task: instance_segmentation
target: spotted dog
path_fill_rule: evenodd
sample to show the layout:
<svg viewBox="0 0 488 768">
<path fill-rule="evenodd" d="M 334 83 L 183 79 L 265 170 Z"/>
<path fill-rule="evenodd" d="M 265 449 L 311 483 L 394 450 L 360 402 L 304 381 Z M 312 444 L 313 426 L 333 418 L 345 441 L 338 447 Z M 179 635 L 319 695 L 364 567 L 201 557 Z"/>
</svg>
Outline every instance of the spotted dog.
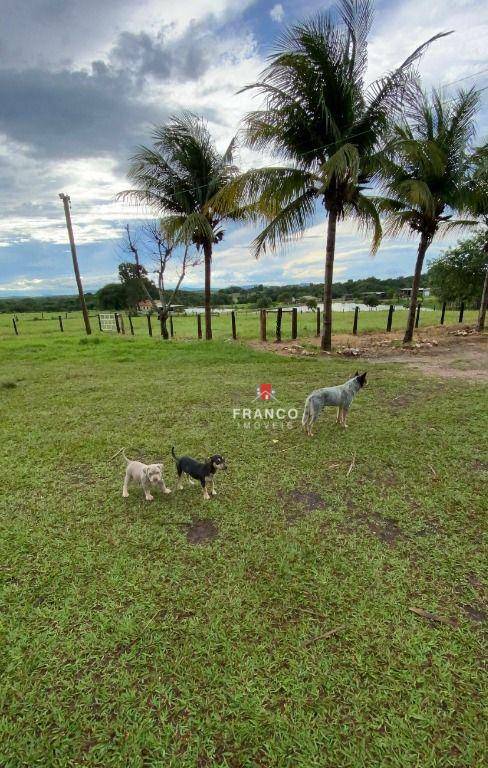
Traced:
<svg viewBox="0 0 488 768">
<path fill-rule="evenodd" d="M 320 413 L 325 406 L 337 406 L 337 423 L 347 428 L 346 421 L 349 409 L 355 396 L 366 384 L 366 372 L 360 374 L 357 370 L 355 375 L 344 383 L 340 385 L 318 389 L 313 391 L 306 399 L 302 420 L 302 424 L 309 436 L 312 436 L 312 428 Z"/>
<path fill-rule="evenodd" d="M 216 494 L 214 483 L 214 476 L 216 472 L 227 468 L 223 456 L 219 454 L 212 455 L 204 462 L 200 462 L 188 456 L 176 457 L 174 446 L 172 448 L 172 454 L 175 461 L 178 477 L 177 489 L 182 491 L 183 485 L 183 474 L 187 475 L 189 484 L 193 485 L 195 480 L 199 481 L 203 489 L 203 496 L 205 500 L 210 500 L 209 490 L 214 497 Z"/>
</svg>

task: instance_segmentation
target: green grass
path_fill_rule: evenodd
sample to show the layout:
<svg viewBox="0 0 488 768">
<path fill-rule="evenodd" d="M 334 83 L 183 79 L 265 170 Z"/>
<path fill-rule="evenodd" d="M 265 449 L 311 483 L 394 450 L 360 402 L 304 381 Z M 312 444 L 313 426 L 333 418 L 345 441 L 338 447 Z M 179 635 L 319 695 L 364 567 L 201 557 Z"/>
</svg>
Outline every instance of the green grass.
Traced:
<svg viewBox="0 0 488 768">
<path fill-rule="evenodd" d="M 352 364 L 332 358 L 287 359 L 223 341 L 164 343 L 157 339 L 104 337 L 88 339 L 42 333 L 0 340 L 0 448 L 3 469 L 0 508 L 0 765 L 4 768 L 64 768 L 74 766 L 137 768 L 265 768 L 417 768 L 482 766 L 485 756 L 482 623 L 472 617 L 483 609 L 481 580 L 486 577 L 486 552 L 483 548 L 486 468 L 486 387 L 464 381 L 439 381 L 391 364 L 370 365 L 370 386 L 354 401 L 347 433 L 336 428 L 332 412 L 322 417 L 316 437 L 308 441 L 300 430 L 246 430 L 232 420 L 232 407 L 252 407 L 256 383 L 272 381 L 282 407 L 300 407 L 306 394 L 317 385 L 345 380 Z M 200 457 L 214 450 L 225 454 L 230 469 L 217 479 L 218 497 L 206 503 L 196 486 L 146 504 L 136 489 L 122 499 L 123 462 L 107 460 L 122 445 L 131 456 L 165 460 L 167 481 L 174 489 L 175 473 L 170 457 L 170 446 Z M 186 541 L 187 525 L 196 519 L 210 519 L 219 531 L 216 540 L 196 546 Z M 430 622 L 409 612 L 411 605 L 453 620 L 454 626 Z M 339 626 L 336 635 L 319 637 Z"/>
<path fill-rule="evenodd" d="M 19 317 L 18 328 L 21 336 L 61 336 L 57 314 L 44 313 L 44 320 L 39 313 L 21 313 Z M 241 311 L 237 310 L 237 332 L 240 339 L 250 340 L 259 338 L 259 311 Z M 358 333 L 385 331 L 388 311 L 364 310 L 359 313 Z M 195 316 L 182 316 L 174 317 L 175 337 L 181 339 L 195 339 L 197 335 L 197 320 Z M 316 328 L 316 315 L 312 311 L 298 315 L 298 339 L 306 339 L 314 336 Z M 65 336 L 79 336 L 85 333 L 81 312 L 68 313 L 68 318 L 62 313 Z M 213 330 L 215 339 L 226 339 L 231 337 L 231 319 L 229 314 L 212 317 Z M 352 332 L 354 312 L 341 312 L 334 312 L 333 323 L 333 330 L 335 334 Z M 14 336 L 11 314 L 2 313 L 0 317 L 0 338 Z M 425 311 L 421 313 L 420 328 L 440 324 L 440 311 Z M 148 337 L 147 317 L 141 316 L 132 319 L 136 337 Z M 393 317 L 393 330 L 403 330 L 406 324 L 407 310 L 397 310 Z M 282 340 L 291 339 L 291 312 L 283 315 Z M 273 339 L 275 334 L 276 314 L 269 312 L 267 322 L 268 338 Z M 446 312 L 445 325 L 457 324 L 460 312 L 451 310 Z M 478 313 L 473 310 L 465 310 L 464 323 L 475 323 Z M 91 315 L 91 321 L 93 334 L 99 335 L 97 314 Z M 156 317 L 152 317 L 152 327 L 154 336 L 158 336 L 160 328 Z M 130 333 L 129 324 L 126 316 L 125 323 L 126 334 Z"/>
</svg>

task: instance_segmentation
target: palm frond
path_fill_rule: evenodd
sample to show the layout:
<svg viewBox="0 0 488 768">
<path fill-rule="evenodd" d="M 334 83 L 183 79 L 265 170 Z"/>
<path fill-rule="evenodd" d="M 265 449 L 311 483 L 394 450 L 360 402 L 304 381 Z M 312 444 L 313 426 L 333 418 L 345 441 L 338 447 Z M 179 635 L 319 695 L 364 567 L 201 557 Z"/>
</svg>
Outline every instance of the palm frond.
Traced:
<svg viewBox="0 0 488 768">
<path fill-rule="evenodd" d="M 309 191 L 305 191 L 286 206 L 284 206 L 255 239 L 251 245 L 256 258 L 269 247 L 272 251 L 276 249 L 278 245 L 284 245 L 291 239 L 301 237 L 307 225 L 312 219 L 315 212 L 315 195 Z"/>
</svg>

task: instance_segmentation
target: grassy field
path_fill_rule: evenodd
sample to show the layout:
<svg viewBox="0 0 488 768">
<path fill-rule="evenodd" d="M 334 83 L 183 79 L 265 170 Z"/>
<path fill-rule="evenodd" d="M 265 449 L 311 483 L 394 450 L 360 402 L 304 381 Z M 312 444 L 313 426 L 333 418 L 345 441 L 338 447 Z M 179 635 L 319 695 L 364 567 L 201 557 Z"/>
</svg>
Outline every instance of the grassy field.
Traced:
<svg viewBox="0 0 488 768">
<path fill-rule="evenodd" d="M 0 507 L 0 765 L 4 768 L 64 768 L 71 766 L 138 768 L 418 768 L 482 766 L 486 753 L 482 665 L 486 554 L 483 544 L 487 459 L 486 387 L 464 381 L 438 381 L 384 362 L 369 366 L 369 386 L 353 404 L 346 433 L 335 426 L 332 412 L 325 414 L 312 441 L 297 428 L 246 428 L 231 416 L 233 407 L 252 407 L 257 383 L 272 382 L 282 408 L 300 407 L 311 388 L 344 380 L 354 371 L 350 363 L 332 358 L 285 358 L 224 341 L 164 343 L 157 339 L 98 336 L 89 339 L 44 332 L 0 339 L 0 447 L 3 468 Z M 206 503 L 196 486 L 147 503 L 136 489 L 122 499 L 123 461 L 107 459 L 122 445 L 132 457 L 164 460 L 166 481 L 175 488 L 170 445 L 198 457 L 219 450 L 230 466 L 217 480 L 218 497 Z M 409 607 L 430 611 L 445 622 L 417 616 Z"/>
<path fill-rule="evenodd" d="M 21 336 L 60 335 L 58 315 L 44 312 L 44 319 L 40 313 L 24 313 L 19 315 L 18 329 Z M 250 340 L 259 338 L 259 313 L 255 311 L 237 311 L 237 330 L 239 339 Z M 368 310 L 360 312 L 358 325 L 359 333 L 385 331 L 388 311 Z M 195 339 L 197 335 L 197 320 L 195 316 L 182 316 L 174 317 L 174 328 L 176 339 Z M 312 311 L 298 315 L 298 339 L 306 339 L 315 335 L 316 325 L 316 315 Z M 68 318 L 62 313 L 64 331 L 65 335 L 79 336 L 85 333 L 81 312 L 68 313 Z M 227 314 L 213 317 L 213 331 L 215 339 L 227 339 L 231 337 L 231 316 Z M 333 329 L 335 334 L 352 332 L 354 312 L 344 312 L 334 312 Z M 425 310 L 421 313 L 420 327 L 440 324 L 440 311 Z M 0 314 L 0 337 L 14 335 L 11 314 Z M 141 316 L 133 319 L 134 332 L 137 337 L 148 337 L 147 317 Z M 393 330 L 405 329 L 407 317 L 407 310 L 397 310 L 393 317 Z M 291 339 L 291 313 L 283 313 L 282 340 Z M 276 313 L 269 312 L 267 321 L 268 339 L 274 338 L 276 323 Z M 446 311 L 445 324 L 452 325 L 458 323 L 459 311 Z M 464 312 L 464 323 L 475 323 L 478 313 L 472 309 Z M 92 330 L 95 335 L 99 333 L 98 319 L 96 313 L 91 313 Z M 157 336 L 160 331 L 157 318 L 152 317 L 153 335 Z M 126 334 L 130 333 L 127 317 L 125 323 Z"/>
</svg>

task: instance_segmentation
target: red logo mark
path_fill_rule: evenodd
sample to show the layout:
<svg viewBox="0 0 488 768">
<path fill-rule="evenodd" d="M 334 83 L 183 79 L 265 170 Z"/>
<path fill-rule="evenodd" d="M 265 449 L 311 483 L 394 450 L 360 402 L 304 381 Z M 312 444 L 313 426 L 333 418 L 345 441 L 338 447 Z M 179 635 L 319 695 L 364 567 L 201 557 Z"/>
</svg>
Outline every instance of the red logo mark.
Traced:
<svg viewBox="0 0 488 768">
<path fill-rule="evenodd" d="M 264 383 L 257 386 L 256 391 L 256 400 L 260 399 L 264 401 L 268 401 L 272 399 L 276 399 L 275 395 L 275 391 L 270 383 Z"/>
</svg>

